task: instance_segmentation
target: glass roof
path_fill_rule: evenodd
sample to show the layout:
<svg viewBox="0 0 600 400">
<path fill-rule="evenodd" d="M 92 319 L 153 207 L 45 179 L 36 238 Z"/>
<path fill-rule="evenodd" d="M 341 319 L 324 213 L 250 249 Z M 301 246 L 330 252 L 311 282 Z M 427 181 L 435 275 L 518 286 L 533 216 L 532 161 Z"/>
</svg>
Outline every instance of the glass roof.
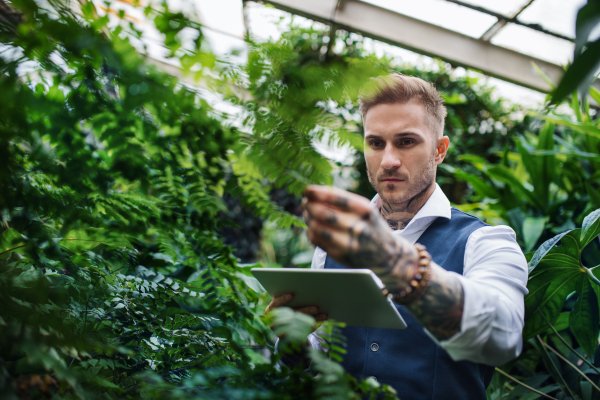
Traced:
<svg viewBox="0 0 600 400">
<path fill-rule="evenodd" d="M 417 1 L 409 0 L 364 0 L 365 2 L 421 20 L 454 31 L 476 38 L 479 38 L 492 25 L 497 21 L 497 18 L 450 2 L 437 0 L 421 0 Z"/>
<path fill-rule="evenodd" d="M 587 0 L 389 0 L 362 0 L 368 3 L 399 13 L 475 38 L 480 38 L 488 32 L 485 39 L 496 45 L 514 50 L 556 64 L 564 65 L 571 60 L 573 49 L 572 40 L 575 34 L 574 23 L 577 11 Z M 211 29 L 235 37 L 242 38 L 245 32 L 242 8 L 242 0 L 195 0 L 202 22 Z M 287 18 L 289 14 L 252 2 L 246 2 L 249 28 L 253 36 L 264 39 L 277 37 L 279 32 L 276 22 L 281 18 Z M 500 17 L 506 17 L 510 22 L 502 21 Z M 487 30 L 495 28 L 492 33 Z"/>
<path fill-rule="evenodd" d="M 571 38 L 575 38 L 575 21 L 577 12 L 582 6 L 586 4 L 586 0 L 536 0 L 519 15 L 518 19 L 527 23 L 539 24 L 544 28 Z"/>
<path fill-rule="evenodd" d="M 368 3 L 478 39 L 489 40 L 492 44 L 510 49 L 558 65 L 565 65 L 572 59 L 575 17 L 579 8 L 585 4 L 586 0 L 379 0 L 362 0 Z M 207 28 L 206 35 L 218 55 L 230 53 L 233 48 L 239 53 L 245 31 L 242 0 L 193 0 L 202 21 Z M 291 14 L 259 3 L 248 1 L 246 5 L 247 26 L 252 37 L 260 40 L 277 39 L 286 22 L 292 18 Z M 502 95 L 523 103 L 543 102 L 545 95 L 494 79 L 493 84 L 501 88 Z M 427 57 L 373 40 L 367 39 L 371 48 L 379 54 L 394 55 L 411 62 L 423 62 Z M 309 25 L 312 21 L 293 15 L 294 22 Z M 283 24 L 277 25 L 283 19 Z"/>
<path fill-rule="evenodd" d="M 429 23 L 477 39 L 481 40 L 559 65 L 565 65 L 572 59 L 575 16 L 578 10 L 587 0 L 371 0 L 361 0 L 367 3 Z M 257 2 L 237 0 L 169 0 L 169 5 L 175 9 L 193 10 L 205 28 L 204 32 L 214 52 L 220 57 L 235 63 L 244 63 L 247 52 L 247 46 L 243 39 L 247 29 L 253 38 L 258 40 L 277 39 L 293 17 L 295 23 L 308 26 L 315 22 Z M 430 58 L 365 37 L 365 46 L 380 55 L 385 54 L 396 57 L 406 62 L 417 62 L 426 66 Z M 494 79 L 493 84 L 502 88 L 502 95 L 520 103 L 532 103 L 532 98 L 541 103 L 546 95 Z M 162 59 L 161 49 L 152 45 L 153 33 L 148 31 L 146 44 L 148 53 L 153 57 Z M 123 9 L 127 7 L 128 0 L 121 0 Z M 594 34 L 600 37 L 600 31 Z M 103 0 L 95 0 L 96 4 Z"/>
<path fill-rule="evenodd" d="M 573 58 L 574 43 L 566 40 L 551 36 L 535 30 L 530 29 L 526 27 L 509 23 L 492 38 L 491 43 L 503 47 L 559 65 L 565 65 Z"/>
</svg>

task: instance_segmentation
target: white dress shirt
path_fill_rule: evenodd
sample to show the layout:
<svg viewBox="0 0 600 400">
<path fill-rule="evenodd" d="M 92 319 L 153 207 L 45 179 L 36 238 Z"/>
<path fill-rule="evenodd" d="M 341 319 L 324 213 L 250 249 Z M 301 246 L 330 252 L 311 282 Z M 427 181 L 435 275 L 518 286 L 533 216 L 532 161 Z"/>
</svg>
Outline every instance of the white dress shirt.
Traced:
<svg viewBox="0 0 600 400">
<path fill-rule="evenodd" d="M 514 231 L 509 226 L 488 226 L 477 229 L 469 236 L 465 250 L 463 275 L 456 274 L 464 290 L 464 306 L 461 324 L 461 330 L 448 340 L 438 341 L 425 329 L 431 338 L 448 352 L 455 361 L 464 360 L 491 365 L 501 365 L 518 356 L 522 349 L 522 331 L 524 323 L 524 296 L 528 291 L 526 287 L 528 272 L 526 259 L 517 243 Z M 392 233 L 400 236 L 414 244 L 436 218 L 451 218 L 451 204 L 437 184 L 434 192 L 425 204 L 403 230 L 397 230 Z M 323 269 L 327 255 L 325 251 L 317 247 L 313 257 L 311 269 Z M 319 346 L 320 338 L 313 334 L 309 338 L 312 347 Z M 371 203 L 374 207 L 381 208 L 380 198 L 376 194 Z"/>
</svg>

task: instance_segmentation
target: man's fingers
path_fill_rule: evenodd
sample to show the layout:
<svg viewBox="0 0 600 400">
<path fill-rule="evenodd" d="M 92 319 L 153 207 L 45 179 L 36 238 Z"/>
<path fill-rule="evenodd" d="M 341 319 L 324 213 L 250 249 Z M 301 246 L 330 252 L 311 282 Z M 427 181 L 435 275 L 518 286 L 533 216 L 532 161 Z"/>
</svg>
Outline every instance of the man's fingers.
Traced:
<svg viewBox="0 0 600 400">
<path fill-rule="evenodd" d="M 357 225 L 356 224 L 361 222 L 361 218 L 355 214 L 339 210 L 335 210 L 327 206 L 323 203 L 309 201 L 306 203 L 305 208 L 304 215 L 307 226 L 311 223 L 313 219 L 330 226 L 341 229 L 349 229 Z"/>
<path fill-rule="evenodd" d="M 291 294 L 286 294 L 281 296 L 274 298 L 271 302 L 267 307 L 265 311 L 265 313 L 267 313 L 271 310 L 275 308 L 281 307 L 287 305 L 288 303 L 292 301 L 294 296 Z"/>
<path fill-rule="evenodd" d="M 315 219 L 314 219 L 308 224 L 307 235 L 309 241 L 315 245 L 320 247 L 330 254 L 330 252 L 340 252 L 344 253 L 351 250 L 356 250 L 358 245 L 357 232 L 360 232 L 364 221 L 357 221 L 356 226 L 351 229 L 341 228 L 333 228 L 330 226 L 324 224 Z"/>
<path fill-rule="evenodd" d="M 357 213 L 362 216 L 369 214 L 371 210 L 370 201 L 363 197 L 346 191 L 341 189 L 326 186 L 308 185 L 304 192 L 304 196 L 310 201 L 322 202 L 336 207 L 344 211 L 351 211 Z"/>
</svg>

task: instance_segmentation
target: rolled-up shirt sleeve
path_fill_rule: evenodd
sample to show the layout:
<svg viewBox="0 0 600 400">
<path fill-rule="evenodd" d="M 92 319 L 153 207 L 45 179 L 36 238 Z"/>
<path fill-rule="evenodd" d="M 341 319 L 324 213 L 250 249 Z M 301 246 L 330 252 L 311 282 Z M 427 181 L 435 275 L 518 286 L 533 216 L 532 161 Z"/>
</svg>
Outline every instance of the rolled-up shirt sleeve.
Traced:
<svg viewBox="0 0 600 400">
<path fill-rule="evenodd" d="M 501 365 L 517 357 L 522 352 L 522 332 L 524 324 L 524 295 L 528 293 L 526 286 L 528 272 L 526 260 L 516 240 L 516 235 L 509 226 L 489 226 L 478 229 L 471 234 L 466 245 L 463 275 L 457 274 L 464 291 L 464 307 L 460 331 L 448 340 L 438 341 L 430 335 L 440 346 L 444 348 L 455 361 L 466 360 L 489 365 Z"/>
</svg>

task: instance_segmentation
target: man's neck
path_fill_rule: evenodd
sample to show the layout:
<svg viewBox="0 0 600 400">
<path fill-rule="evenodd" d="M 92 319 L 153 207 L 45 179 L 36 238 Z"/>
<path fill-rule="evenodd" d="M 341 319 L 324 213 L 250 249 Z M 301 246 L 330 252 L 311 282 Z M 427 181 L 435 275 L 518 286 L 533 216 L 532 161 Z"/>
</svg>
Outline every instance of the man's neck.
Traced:
<svg viewBox="0 0 600 400">
<path fill-rule="evenodd" d="M 381 214 L 388 224 L 393 230 L 400 230 L 405 228 L 432 195 L 435 189 L 435 183 L 428 188 L 402 203 L 394 203 L 388 202 L 381 198 Z"/>
</svg>

